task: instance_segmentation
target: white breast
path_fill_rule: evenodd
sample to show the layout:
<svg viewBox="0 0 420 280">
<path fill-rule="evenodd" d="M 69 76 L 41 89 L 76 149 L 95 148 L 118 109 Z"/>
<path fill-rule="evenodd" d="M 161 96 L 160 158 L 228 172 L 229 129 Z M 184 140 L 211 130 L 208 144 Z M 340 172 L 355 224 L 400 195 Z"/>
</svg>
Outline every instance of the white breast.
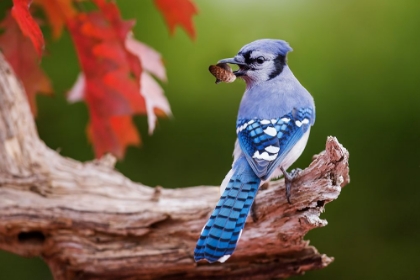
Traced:
<svg viewBox="0 0 420 280">
<path fill-rule="evenodd" d="M 273 173 L 268 180 L 264 181 L 265 182 L 270 180 L 273 178 L 278 178 L 283 175 L 283 173 L 280 169 L 280 167 L 282 167 L 286 170 L 298 159 L 304 150 L 306 146 L 309 137 L 310 131 L 310 126 L 308 129 L 301 138 L 286 156 L 282 163 L 279 166 Z"/>
</svg>

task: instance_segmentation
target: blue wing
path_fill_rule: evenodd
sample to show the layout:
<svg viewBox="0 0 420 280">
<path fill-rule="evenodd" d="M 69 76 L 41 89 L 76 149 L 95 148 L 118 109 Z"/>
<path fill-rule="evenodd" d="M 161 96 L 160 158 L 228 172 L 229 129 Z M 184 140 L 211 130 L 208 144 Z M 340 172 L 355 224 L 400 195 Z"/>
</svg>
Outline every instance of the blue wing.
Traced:
<svg viewBox="0 0 420 280">
<path fill-rule="evenodd" d="M 311 108 L 299 108 L 279 118 L 273 119 L 239 119 L 237 122 L 237 133 L 240 146 L 256 175 L 265 181 L 284 159 L 293 147 L 314 122 L 315 118 L 315 111 Z"/>
</svg>

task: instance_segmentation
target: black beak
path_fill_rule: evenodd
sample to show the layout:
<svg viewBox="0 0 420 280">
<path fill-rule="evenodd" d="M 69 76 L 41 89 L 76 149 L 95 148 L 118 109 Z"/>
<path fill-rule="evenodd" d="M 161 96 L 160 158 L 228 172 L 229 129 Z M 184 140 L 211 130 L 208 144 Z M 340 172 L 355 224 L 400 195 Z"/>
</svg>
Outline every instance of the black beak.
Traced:
<svg viewBox="0 0 420 280">
<path fill-rule="evenodd" d="M 233 72 L 237 77 L 244 76 L 246 76 L 246 71 L 250 68 L 243 62 L 239 62 L 241 61 L 236 60 L 235 56 L 234 58 L 229 58 L 223 59 L 218 61 L 218 63 L 225 63 L 234 64 L 239 66 L 239 68 L 238 70 Z"/>
<path fill-rule="evenodd" d="M 246 65 L 242 62 L 240 62 L 235 59 L 237 58 L 228 58 L 220 60 L 219 59 L 218 63 L 226 63 L 240 65 Z"/>
</svg>

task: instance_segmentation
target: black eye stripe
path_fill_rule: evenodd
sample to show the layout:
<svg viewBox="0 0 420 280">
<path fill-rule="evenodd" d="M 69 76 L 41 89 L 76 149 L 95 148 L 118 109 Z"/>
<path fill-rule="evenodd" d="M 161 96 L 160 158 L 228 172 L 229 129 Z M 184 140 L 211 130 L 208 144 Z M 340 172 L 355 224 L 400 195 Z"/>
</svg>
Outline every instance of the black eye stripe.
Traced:
<svg viewBox="0 0 420 280">
<path fill-rule="evenodd" d="M 282 72 L 284 67 L 286 64 L 286 60 L 285 56 L 281 55 L 279 55 L 274 59 L 274 63 L 275 69 L 269 76 L 269 80 L 277 76 Z"/>
<path fill-rule="evenodd" d="M 240 53 L 244 58 L 246 64 L 252 64 L 253 61 L 250 56 L 251 56 L 252 51 L 248 51 L 244 53 Z"/>
<path fill-rule="evenodd" d="M 274 71 L 271 72 L 269 76 L 269 80 L 272 79 L 277 76 L 282 72 L 284 67 L 286 64 L 286 59 L 285 55 L 280 54 L 272 60 L 274 64 Z M 253 51 L 248 51 L 244 52 L 239 52 L 238 55 L 240 55 L 244 57 L 244 62 L 246 63 L 250 70 L 255 70 L 252 64 L 257 64 L 256 60 L 262 56 L 260 56 L 256 58 L 251 58 L 251 55 Z"/>
<path fill-rule="evenodd" d="M 244 62 L 249 65 L 252 64 L 256 63 L 261 64 L 267 60 L 262 56 L 261 55 L 257 57 L 253 57 L 251 58 L 252 51 L 248 51 L 246 52 L 239 52 L 238 54 L 243 56 L 244 58 Z"/>
</svg>

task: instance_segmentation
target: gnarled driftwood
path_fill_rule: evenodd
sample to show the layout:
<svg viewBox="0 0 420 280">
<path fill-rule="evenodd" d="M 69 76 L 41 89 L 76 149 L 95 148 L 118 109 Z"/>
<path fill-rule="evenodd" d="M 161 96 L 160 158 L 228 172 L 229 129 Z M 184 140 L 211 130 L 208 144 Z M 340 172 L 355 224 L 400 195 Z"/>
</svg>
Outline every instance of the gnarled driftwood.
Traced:
<svg viewBox="0 0 420 280">
<path fill-rule="evenodd" d="M 251 279 L 284 278 L 312 269 L 326 267 L 333 259 L 321 254 L 302 237 L 311 229 L 326 225 L 326 221 L 319 218 L 325 204 L 337 198 L 342 187 L 349 182 L 348 169 L 348 153 L 333 136 L 327 139 L 326 150 L 317 155 L 309 167 L 302 171 L 292 190 L 292 205 L 287 203 L 282 179 L 261 187 L 255 202 L 255 220 L 249 218 L 235 254 L 224 264 L 195 263 L 192 256 L 196 241 L 205 222 L 219 197 L 218 188 L 202 186 L 180 189 L 151 188 L 131 181 L 113 169 L 114 160 L 109 156 L 97 161 L 82 163 L 61 156 L 46 146 L 38 137 L 32 116 L 21 86 L 0 53 L 0 248 L 24 256 L 41 256 L 48 264 L 56 279 L 149 279 L 153 278 L 180 279 L 215 278 L 222 276 L 226 279 Z"/>
</svg>

